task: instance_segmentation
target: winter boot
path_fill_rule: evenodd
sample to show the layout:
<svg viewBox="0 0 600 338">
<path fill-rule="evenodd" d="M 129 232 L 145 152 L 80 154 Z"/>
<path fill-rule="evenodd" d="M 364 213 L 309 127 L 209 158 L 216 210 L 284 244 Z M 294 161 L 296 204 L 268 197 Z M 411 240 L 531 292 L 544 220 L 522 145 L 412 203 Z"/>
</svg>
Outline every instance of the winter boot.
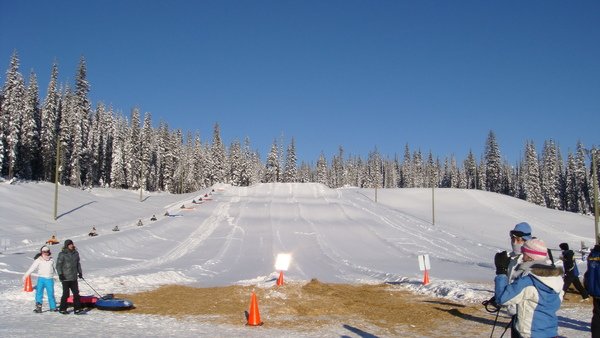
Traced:
<svg viewBox="0 0 600 338">
<path fill-rule="evenodd" d="M 32 310 L 36 313 L 42 313 L 42 304 L 40 303 L 36 303 L 36 306 L 34 310 Z"/>
</svg>

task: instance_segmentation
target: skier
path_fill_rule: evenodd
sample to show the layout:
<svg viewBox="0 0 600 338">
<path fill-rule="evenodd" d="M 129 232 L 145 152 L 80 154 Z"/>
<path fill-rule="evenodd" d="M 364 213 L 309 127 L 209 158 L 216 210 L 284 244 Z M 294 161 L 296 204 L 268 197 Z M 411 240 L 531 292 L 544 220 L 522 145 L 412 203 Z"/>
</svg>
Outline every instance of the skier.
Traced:
<svg viewBox="0 0 600 338">
<path fill-rule="evenodd" d="M 506 256 L 496 255 L 495 260 L 496 271 L 495 286 L 495 298 L 497 303 L 501 305 L 517 305 L 516 320 L 512 321 L 512 327 L 516 336 L 511 332 L 511 337 L 556 337 L 558 333 L 558 318 L 556 314 L 562 301 L 563 291 L 562 292 L 563 282 L 562 277 L 563 269 L 549 264 L 546 244 L 541 240 L 535 238 L 525 242 L 521 247 L 523 263 L 521 269 L 528 271 L 527 275 L 523 274 L 510 283 L 507 274 L 510 258 Z"/>
<path fill-rule="evenodd" d="M 31 275 L 31 273 L 37 269 L 38 276 L 35 296 L 36 306 L 33 312 L 42 313 L 43 294 L 45 289 L 47 295 L 50 311 L 56 311 L 56 303 L 54 293 L 54 279 L 55 263 L 51 256 L 50 248 L 44 244 L 40 250 L 40 252 L 35 256 L 34 261 L 28 270 L 24 273 L 23 280 L 24 280 Z"/>
<path fill-rule="evenodd" d="M 59 312 L 62 314 L 68 314 L 67 309 L 67 300 L 72 290 L 73 295 L 74 313 L 78 314 L 82 312 L 78 285 L 78 278 L 83 278 L 79 254 L 72 240 L 68 239 L 64 242 L 64 246 L 58 257 L 56 267 L 59 279 L 62 283 L 63 294 L 62 294 Z"/>
<path fill-rule="evenodd" d="M 157 219 L 155 215 L 153 215 L 150 220 L 152 221 L 156 221 Z"/>
<path fill-rule="evenodd" d="M 564 282 L 563 291 L 566 293 L 572 283 L 577 290 L 578 290 L 582 297 L 583 302 L 589 298 L 588 294 L 586 290 L 581 283 L 579 276 L 579 272 L 574 256 L 574 252 L 569 249 L 568 243 L 561 243 L 559 246 L 562 251 L 561 259 L 563 262 L 564 275 L 563 278 Z"/>
<path fill-rule="evenodd" d="M 592 249 L 587 259 L 587 270 L 584 275 L 584 284 L 588 293 L 593 297 L 593 314 L 591 322 L 591 326 L 592 338 L 600 338 L 600 244 L 596 244 Z"/>
<path fill-rule="evenodd" d="M 137 225 L 138 226 L 143 226 L 143 223 L 141 219 L 139 219 Z"/>
<path fill-rule="evenodd" d="M 112 231 L 120 231 L 119 227 L 117 226 L 119 225 L 115 225 L 115 227 L 113 227 Z"/>
<path fill-rule="evenodd" d="M 91 237 L 97 236 L 97 234 L 95 226 L 93 226 L 91 231 L 87 234 Z"/>
<path fill-rule="evenodd" d="M 515 225 L 513 229 L 509 233 L 511 244 L 511 252 L 503 251 L 495 254 L 495 261 L 501 260 L 507 262 L 506 276 L 509 284 L 519 277 L 528 273 L 527 269 L 524 267 L 520 267 L 523 260 L 521 250 L 522 245 L 528 240 L 533 238 L 531 234 L 532 232 L 531 226 L 526 222 L 522 222 Z M 509 304 L 506 309 L 508 313 L 512 316 L 511 322 L 516 321 L 516 317 L 517 309 L 515 305 Z M 511 326 L 511 338 L 520 337 L 512 324 Z M 497 310 L 499 310 L 498 303 L 494 295 L 488 302 L 496 305 Z"/>
</svg>

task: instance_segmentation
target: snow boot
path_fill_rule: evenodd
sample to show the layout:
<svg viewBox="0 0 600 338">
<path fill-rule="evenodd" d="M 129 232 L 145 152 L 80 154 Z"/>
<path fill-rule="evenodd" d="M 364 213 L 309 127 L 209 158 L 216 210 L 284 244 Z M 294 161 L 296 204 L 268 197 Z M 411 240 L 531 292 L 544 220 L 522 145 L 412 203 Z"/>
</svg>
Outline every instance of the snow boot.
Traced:
<svg viewBox="0 0 600 338">
<path fill-rule="evenodd" d="M 42 304 L 40 303 L 36 303 L 36 306 L 34 310 L 32 310 L 36 313 L 42 313 Z"/>
</svg>

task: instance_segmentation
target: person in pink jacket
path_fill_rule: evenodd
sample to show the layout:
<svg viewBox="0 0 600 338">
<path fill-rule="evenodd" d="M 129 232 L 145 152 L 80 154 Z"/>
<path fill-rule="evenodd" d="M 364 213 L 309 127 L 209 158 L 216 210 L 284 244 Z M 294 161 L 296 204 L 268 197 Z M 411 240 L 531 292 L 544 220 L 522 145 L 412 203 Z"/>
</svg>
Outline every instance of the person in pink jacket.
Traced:
<svg viewBox="0 0 600 338">
<path fill-rule="evenodd" d="M 51 256 L 50 248 L 48 246 L 44 246 L 40 249 L 40 253 L 36 257 L 34 261 L 23 277 L 23 281 L 36 270 L 38 276 L 35 296 L 36 306 L 34 312 L 38 313 L 42 312 L 43 293 L 46 289 L 50 311 L 57 311 L 54 293 L 54 285 L 55 263 Z"/>
</svg>

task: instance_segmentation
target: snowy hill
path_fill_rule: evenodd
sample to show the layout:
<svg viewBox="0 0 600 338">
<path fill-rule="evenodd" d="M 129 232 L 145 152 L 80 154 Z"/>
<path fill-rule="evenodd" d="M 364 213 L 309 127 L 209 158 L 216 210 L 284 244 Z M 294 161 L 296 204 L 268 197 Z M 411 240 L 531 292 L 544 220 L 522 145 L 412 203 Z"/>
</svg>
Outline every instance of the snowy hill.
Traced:
<svg viewBox="0 0 600 338">
<path fill-rule="evenodd" d="M 554 249 L 563 241 L 578 249 L 581 240 L 591 246 L 594 237 L 593 218 L 544 208 L 506 196 L 482 191 L 447 189 L 435 189 L 435 225 L 432 224 L 432 191 L 428 189 L 379 189 L 376 203 L 374 190 L 353 188 L 331 189 L 319 184 L 261 184 L 250 187 L 219 186 L 192 194 L 176 195 L 161 193 L 144 194 L 141 203 L 139 192 L 95 188 L 88 191 L 60 186 L 57 221 L 51 221 L 54 203 L 54 185 L 46 183 L 5 183 L 0 184 L 0 237 L 3 245 L 0 249 L 0 298 L 25 306 L 31 304 L 31 296 L 21 291 L 21 276 L 31 263 L 31 257 L 53 233 L 62 243 L 52 248 L 56 254 L 66 238 L 72 239 L 80 251 L 85 278 L 94 281 L 100 292 L 128 293 L 155 288 L 162 284 L 187 284 L 192 286 L 271 285 L 277 275 L 274 266 L 277 253 L 290 253 L 293 259 L 285 280 L 306 281 L 315 278 L 325 282 L 348 283 L 369 283 L 396 282 L 418 292 L 476 302 L 489 298 L 494 273 L 493 258 L 495 252 L 509 248 L 508 233 L 517 222 L 528 221 L 536 235 Z M 423 288 L 417 258 L 421 254 L 429 254 L 431 259 L 430 284 Z M 98 229 L 99 237 L 86 236 L 93 225 Z M 110 231 L 117 224 L 120 232 Z M 140 218 L 144 226 L 136 225 Z M 149 221 L 156 214 L 157 221 Z"/>
</svg>

